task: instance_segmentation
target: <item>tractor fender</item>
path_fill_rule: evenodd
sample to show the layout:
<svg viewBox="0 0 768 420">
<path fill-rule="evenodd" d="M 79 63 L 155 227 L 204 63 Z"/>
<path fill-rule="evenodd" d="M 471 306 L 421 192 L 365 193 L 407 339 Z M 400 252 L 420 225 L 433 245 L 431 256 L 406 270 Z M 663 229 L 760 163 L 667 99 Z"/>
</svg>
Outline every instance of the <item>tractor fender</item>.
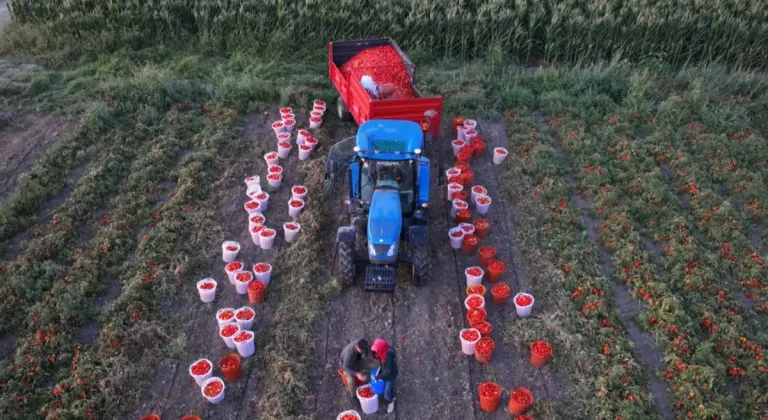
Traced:
<svg viewBox="0 0 768 420">
<path fill-rule="evenodd" d="M 354 243 L 356 239 L 356 229 L 352 226 L 340 226 L 337 231 L 337 239 L 336 237 L 337 242 L 349 242 Z"/>
<path fill-rule="evenodd" d="M 408 242 L 412 244 L 428 244 L 428 232 L 427 225 L 413 225 L 409 227 L 408 234 Z"/>
</svg>

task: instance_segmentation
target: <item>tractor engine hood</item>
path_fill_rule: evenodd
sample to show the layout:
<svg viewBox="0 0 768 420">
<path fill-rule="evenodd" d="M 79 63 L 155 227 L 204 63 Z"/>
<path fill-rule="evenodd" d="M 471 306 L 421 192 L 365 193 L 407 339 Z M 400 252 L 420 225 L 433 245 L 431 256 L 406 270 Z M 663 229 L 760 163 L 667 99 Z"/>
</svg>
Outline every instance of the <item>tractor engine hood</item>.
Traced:
<svg viewBox="0 0 768 420">
<path fill-rule="evenodd" d="M 402 226 L 402 212 L 399 192 L 392 190 L 376 190 L 372 197 L 369 211 L 367 232 L 369 247 L 369 253 L 373 253 L 377 256 L 393 256 L 386 254 L 391 253 L 391 246 L 394 245 L 394 253 L 397 254 L 397 244 L 399 239 Z"/>
</svg>

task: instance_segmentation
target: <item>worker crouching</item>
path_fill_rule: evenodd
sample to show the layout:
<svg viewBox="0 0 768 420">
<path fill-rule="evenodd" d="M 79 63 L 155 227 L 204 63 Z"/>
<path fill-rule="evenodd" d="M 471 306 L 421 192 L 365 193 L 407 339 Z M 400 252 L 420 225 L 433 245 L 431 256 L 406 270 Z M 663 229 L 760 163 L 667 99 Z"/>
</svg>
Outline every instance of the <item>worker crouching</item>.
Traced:
<svg viewBox="0 0 768 420">
<path fill-rule="evenodd" d="M 342 350 L 340 360 L 340 366 L 345 379 L 347 389 L 351 397 L 356 400 L 356 379 L 361 383 L 367 383 L 369 372 L 380 365 L 379 361 L 371 356 L 368 343 L 365 339 L 360 339 L 349 344 Z"/>
</svg>

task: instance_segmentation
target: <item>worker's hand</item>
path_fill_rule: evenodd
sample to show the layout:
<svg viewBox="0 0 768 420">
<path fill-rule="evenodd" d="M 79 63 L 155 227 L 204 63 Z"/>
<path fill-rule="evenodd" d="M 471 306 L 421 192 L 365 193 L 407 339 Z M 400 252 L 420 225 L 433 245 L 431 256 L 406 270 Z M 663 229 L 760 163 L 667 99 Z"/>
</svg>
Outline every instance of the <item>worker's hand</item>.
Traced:
<svg viewBox="0 0 768 420">
<path fill-rule="evenodd" d="M 358 372 L 356 375 L 358 380 L 363 381 L 363 382 L 367 380 L 367 378 L 365 374 Z"/>
</svg>

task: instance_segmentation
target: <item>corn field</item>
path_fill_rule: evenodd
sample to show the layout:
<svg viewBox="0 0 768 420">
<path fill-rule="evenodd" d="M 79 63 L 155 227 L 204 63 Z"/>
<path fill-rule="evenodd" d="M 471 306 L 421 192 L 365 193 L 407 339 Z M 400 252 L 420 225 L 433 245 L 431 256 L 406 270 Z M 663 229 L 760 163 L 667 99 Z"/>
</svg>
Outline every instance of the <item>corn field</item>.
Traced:
<svg viewBox="0 0 768 420">
<path fill-rule="evenodd" d="M 542 58 L 552 61 L 606 60 L 616 57 L 639 58 L 651 56 L 675 63 L 719 61 L 753 67 L 765 67 L 768 41 L 768 6 L 761 0 L 509 0 L 98 0 L 11 0 L 12 15 L 20 22 L 42 22 L 55 32 L 82 36 L 96 32 L 134 32 L 144 37 L 193 35 L 203 41 L 229 50 L 250 46 L 278 45 L 284 48 L 321 45 L 334 40 L 390 36 L 409 49 L 424 49 L 447 56 L 472 57 L 485 55 L 490 51 L 513 54 L 523 59 Z"/>
</svg>

